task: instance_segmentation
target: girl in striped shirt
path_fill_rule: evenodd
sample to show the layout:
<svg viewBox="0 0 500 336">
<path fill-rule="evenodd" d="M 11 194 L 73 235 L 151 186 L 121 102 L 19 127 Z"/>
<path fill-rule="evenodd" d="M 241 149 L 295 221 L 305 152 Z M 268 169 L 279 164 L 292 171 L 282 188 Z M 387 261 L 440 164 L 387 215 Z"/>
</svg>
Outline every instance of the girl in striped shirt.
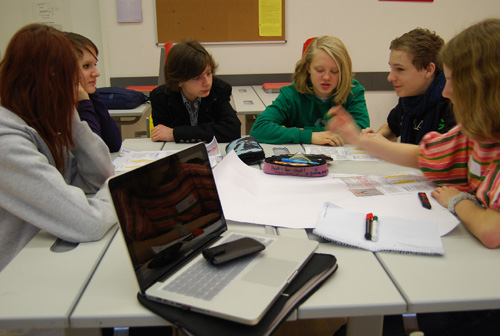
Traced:
<svg viewBox="0 0 500 336">
<path fill-rule="evenodd" d="M 379 135 L 360 131 L 350 115 L 339 107 L 332 108 L 329 114 L 334 117 L 328 126 L 332 131 L 340 133 L 347 142 L 364 149 L 373 155 L 391 162 L 411 167 L 420 168 L 427 178 L 434 181 L 438 186 L 431 194 L 435 199 L 459 218 L 465 227 L 488 248 L 500 247 L 500 164 L 500 63 L 500 19 L 487 19 L 468 28 L 456 36 L 444 46 L 440 53 L 446 79 L 446 83 L 442 94 L 452 102 L 457 126 L 444 134 L 433 132 L 426 134 L 419 145 L 391 142 Z"/>
</svg>

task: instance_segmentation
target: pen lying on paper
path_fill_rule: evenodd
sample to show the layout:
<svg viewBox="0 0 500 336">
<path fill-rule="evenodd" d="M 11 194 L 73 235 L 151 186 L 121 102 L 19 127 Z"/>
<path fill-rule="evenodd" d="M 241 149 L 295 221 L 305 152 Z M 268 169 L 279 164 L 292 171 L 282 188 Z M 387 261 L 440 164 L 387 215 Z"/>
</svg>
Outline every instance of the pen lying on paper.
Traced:
<svg viewBox="0 0 500 336">
<path fill-rule="evenodd" d="M 366 240 L 371 240 L 372 238 L 372 234 L 373 219 L 373 215 L 372 213 L 368 213 L 366 216 L 365 225 L 365 236 L 364 236 Z"/>
<path fill-rule="evenodd" d="M 373 219 L 372 223 L 371 240 L 375 242 L 378 241 L 378 235 L 379 227 L 378 216 L 374 216 Z"/>
<path fill-rule="evenodd" d="M 423 207 L 427 209 L 431 209 L 431 205 L 429 200 L 425 192 L 419 192 L 418 195 L 419 198 Z"/>
<path fill-rule="evenodd" d="M 370 240 L 375 242 L 378 241 L 378 233 L 379 227 L 378 216 L 374 216 L 371 212 L 366 215 L 365 226 L 365 238 L 366 240 Z"/>
</svg>

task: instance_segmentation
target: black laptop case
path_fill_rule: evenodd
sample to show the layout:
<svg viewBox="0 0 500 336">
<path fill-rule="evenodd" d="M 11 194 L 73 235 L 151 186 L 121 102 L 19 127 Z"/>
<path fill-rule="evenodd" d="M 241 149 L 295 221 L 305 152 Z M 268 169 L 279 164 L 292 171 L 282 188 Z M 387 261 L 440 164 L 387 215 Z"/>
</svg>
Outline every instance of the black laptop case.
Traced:
<svg viewBox="0 0 500 336">
<path fill-rule="evenodd" d="M 322 283 L 328 279 L 337 269 L 337 262 L 336 257 L 332 255 L 315 253 L 305 265 L 293 280 L 286 288 L 284 292 L 274 303 L 258 324 L 254 325 L 246 325 L 231 321 L 198 313 L 149 300 L 144 294 L 138 293 L 138 299 L 143 306 L 180 328 L 184 332 L 190 335 L 209 336 L 231 336 L 235 335 L 244 336 L 256 335 L 261 336 L 272 334 L 302 302 L 303 302 L 320 287 Z"/>
</svg>

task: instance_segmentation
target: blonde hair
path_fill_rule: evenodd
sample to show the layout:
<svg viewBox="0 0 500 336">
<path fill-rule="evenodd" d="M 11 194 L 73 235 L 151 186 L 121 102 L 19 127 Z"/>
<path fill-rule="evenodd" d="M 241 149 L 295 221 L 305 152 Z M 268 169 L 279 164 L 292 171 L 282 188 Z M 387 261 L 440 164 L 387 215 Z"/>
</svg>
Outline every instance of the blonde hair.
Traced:
<svg viewBox="0 0 500 336">
<path fill-rule="evenodd" d="M 453 109 L 457 123 L 461 124 L 463 133 L 473 139 L 480 140 L 500 139 L 500 19 L 487 19 L 467 28 L 448 42 L 441 51 L 440 56 L 443 63 L 451 71 L 453 96 Z"/>
<path fill-rule="evenodd" d="M 317 50 L 322 49 L 332 58 L 338 67 L 339 71 L 339 81 L 337 86 L 334 91 L 334 101 L 336 105 L 340 105 L 346 102 L 348 96 L 352 91 L 352 62 L 348 52 L 342 41 L 335 37 L 329 36 L 322 36 L 316 38 L 310 43 L 301 59 L 297 62 L 293 79 L 296 88 L 298 92 L 306 94 L 314 94 L 310 79 L 310 75 L 308 69 Z"/>
</svg>

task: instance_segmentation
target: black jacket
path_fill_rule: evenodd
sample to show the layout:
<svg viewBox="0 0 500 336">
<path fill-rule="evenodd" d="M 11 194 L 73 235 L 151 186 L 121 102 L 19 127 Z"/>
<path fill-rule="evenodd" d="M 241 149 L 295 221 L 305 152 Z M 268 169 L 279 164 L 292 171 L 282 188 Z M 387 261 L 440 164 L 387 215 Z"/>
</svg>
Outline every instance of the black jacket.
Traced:
<svg viewBox="0 0 500 336">
<path fill-rule="evenodd" d="M 443 134 L 450 130 L 456 123 L 452 110 L 450 101 L 442 96 L 442 92 L 446 82 L 443 71 L 440 71 L 424 94 L 417 96 L 399 98 L 397 106 L 391 110 L 387 120 L 390 129 L 397 137 L 401 136 L 400 142 L 405 143 L 419 144 L 424 135 L 432 131 L 436 131 Z"/>
<path fill-rule="evenodd" d="M 208 97 L 202 98 L 198 114 L 198 126 L 191 126 L 189 113 L 184 104 L 180 92 L 167 94 L 165 90 L 165 85 L 159 86 L 150 93 L 150 99 L 152 106 L 152 116 L 154 125 L 162 124 L 169 127 L 173 128 L 174 138 L 176 142 L 210 142 L 215 135 L 218 142 L 229 142 L 241 137 L 241 123 L 230 103 L 230 98 L 232 90 L 231 86 L 225 82 L 213 76 L 212 88 Z"/>
</svg>

